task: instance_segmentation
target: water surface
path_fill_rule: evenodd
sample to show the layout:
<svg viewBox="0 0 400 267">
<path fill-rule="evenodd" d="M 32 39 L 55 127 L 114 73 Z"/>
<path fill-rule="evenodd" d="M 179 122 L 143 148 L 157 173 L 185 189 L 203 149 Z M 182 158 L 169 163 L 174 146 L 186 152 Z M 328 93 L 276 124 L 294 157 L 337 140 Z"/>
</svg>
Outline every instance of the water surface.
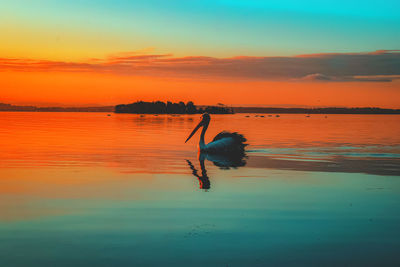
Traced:
<svg viewBox="0 0 400 267">
<path fill-rule="evenodd" d="M 57 113 L 1 112 L 0 117 L 0 266 L 224 266 L 327 266 L 398 266 L 400 262 L 400 147 L 400 115 L 289 115 L 257 117 L 251 114 L 213 115 L 205 140 L 210 140 L 221 130 L 237 131 L 245 135 L 249 142 L 247 157 L 233 167 L 213 162 L 213 158 L 199 158 L 197 154 L 197 135 L 185 144 L 186 137 L 198 123 L 199 115 L 144 115 L 93 113 Z"/>
</svg>

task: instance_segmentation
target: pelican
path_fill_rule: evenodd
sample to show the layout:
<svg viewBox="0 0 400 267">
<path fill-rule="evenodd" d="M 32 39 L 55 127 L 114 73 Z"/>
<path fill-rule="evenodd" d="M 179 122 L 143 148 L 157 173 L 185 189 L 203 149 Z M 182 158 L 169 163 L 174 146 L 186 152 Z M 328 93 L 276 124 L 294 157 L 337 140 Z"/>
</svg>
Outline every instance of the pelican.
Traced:
<svg viewBox="0 0 400 267">
<path fill-rule="evenodd" d="M 194 129 L 186 140 L 185 143 L 193 136 L 200 127 L 203 127 L 201 133 L 198 147 L 200 152 L 215 154 L 236 153 L 234 154 L 240 153 L 244 153 L 244 149 L 247 144 L 245 144 L 246 138 L 242 135 L 236 132 L 231 133 L 231 132 L 224 131 L 215 136 L 212 142 L 206 144 L 204 138 L 211 119 L 209 113 L 205 113 L 201 115 L 201 120 L 199 123 Z"/>
</svg>

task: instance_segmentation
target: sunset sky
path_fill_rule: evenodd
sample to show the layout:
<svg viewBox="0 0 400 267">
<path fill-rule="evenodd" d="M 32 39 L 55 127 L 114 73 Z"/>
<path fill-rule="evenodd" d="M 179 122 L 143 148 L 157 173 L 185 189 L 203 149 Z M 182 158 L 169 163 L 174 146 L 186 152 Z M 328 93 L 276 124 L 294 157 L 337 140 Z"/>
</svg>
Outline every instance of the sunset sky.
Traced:
<svg viewBox="0 0 400 267">
<path fill-rule="evenodd" d="M 315 1 L 210 0 L 84 1 L 65 0 L 58 1 L 30 0 L 8 1 L 0 0 L 0 102 L 16 104 L 32 104 L 40 106 L 62 105 L 71 106 L 94 105 L 109 105 L 145 100 L 193 101 L 197 104 L 259 105 L 270 106 L 372 106 L 392 108 L 400 108 L 400 1 Z"/>
</svg>

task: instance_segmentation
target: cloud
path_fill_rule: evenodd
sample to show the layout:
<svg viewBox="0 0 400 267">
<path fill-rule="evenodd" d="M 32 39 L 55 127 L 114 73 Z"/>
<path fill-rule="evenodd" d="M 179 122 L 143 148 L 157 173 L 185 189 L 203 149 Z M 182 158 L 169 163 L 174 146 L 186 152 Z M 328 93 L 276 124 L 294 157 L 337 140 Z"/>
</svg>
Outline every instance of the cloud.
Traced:
<svg viewBox="0 0 400 267">
<path fill-rule="evenodd" d="M 347 82 L 352 81 L 375 82 L 389 82 L 400 77 L 400 55 L 399 50 L 379 50 L 374 52 L 364 53 L 332 53 L 301 55 L 290 57 L 253 57 L 241 56 L 229 58 L 220 58 L 200 56 L 174 57 L 170 54 L 141 54 L 137 51 L 114 54 L 102 59 L 91 59 L 86 62 L 71 62 L 8 58 L 0 58 L 0 71 L 22 71 L 97 72 L 111 73 L 123 75 L 181 77 L 202 78 L 218 78 L 243 79 L 302 81 L 329 82 Z"/>
<path fill-rule="evenodd" d="M 352 76 L 342 77 L 328 76 L 323 74 L 317 73 L 313 74 L 310 74 L 303 77 L 297 80 L 298 81 L 310 81 L 343 82 L 390 82 L 395 79 L 400 79 L 400 75 L 382 75 L 360 76 Z"/>
<path fill-rule="evenodd" d="M 335 77 L 331 77 L 323 74 L 317 73 L 313 74 L 310 74 L 305 76 L 301 78 L 301 80 L 308 81 L 332 81 L 337 79 Z"/>
</svg>

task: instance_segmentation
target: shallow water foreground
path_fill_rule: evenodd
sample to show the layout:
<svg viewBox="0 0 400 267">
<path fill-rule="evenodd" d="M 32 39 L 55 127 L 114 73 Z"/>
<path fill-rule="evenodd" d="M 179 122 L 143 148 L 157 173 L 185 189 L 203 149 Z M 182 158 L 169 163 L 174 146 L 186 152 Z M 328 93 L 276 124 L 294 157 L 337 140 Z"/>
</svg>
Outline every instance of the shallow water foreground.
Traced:
<svg viewBox="0 0 400 267">
<path fill-rule="evenodd" d="M 196 149 L 198 135 L 187 144 L 183 143 L 198 121 L 200 115 L 168 116 L 91 113 L 2 113 L 0 115 L 0 253 L 0 266 L 271 266 L 400 266 L 400 116 L 392 115 L 291 115 L 256 117 L 252 114 L 213 115 L 206 138 L 209 142 L 220 130 L 238 131 L 246 136 L 249 144 L 247 156 L 232 168 L 205 156 L 199 160 Z"/>
</svg>

